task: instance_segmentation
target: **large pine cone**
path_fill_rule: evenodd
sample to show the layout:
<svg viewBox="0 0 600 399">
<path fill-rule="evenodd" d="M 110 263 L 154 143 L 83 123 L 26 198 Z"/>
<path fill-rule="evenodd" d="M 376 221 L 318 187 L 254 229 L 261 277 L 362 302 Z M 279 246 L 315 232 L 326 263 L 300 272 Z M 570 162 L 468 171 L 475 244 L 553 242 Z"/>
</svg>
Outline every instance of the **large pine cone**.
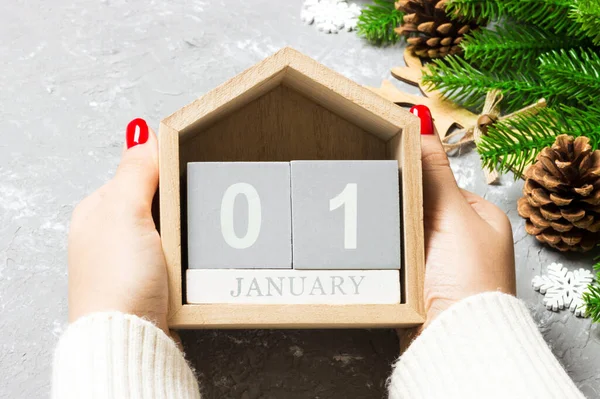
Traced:
<svg viewBox="0 0 600 399">
<path fill-rule="evenodd" d="M 518 203 L 518 214 L 527 220 L 525 228 L 528 233 L 535 236 L 538 240 L 562 251 L 588 251 L 598 243 L 600 227 L 600 150 L 593 151 L 587 137 L 574 138 L 567 135 L 559 135 L 552 146 L 544 148 L 537 157 L 536 162 L 526 170 L 524 176 L 526 180 L 523 190 L 524 196 Z"/>
<path fill-rule="evenodd" d="M 395 8 L 405 13 L 402 25 L 394 30 L 397 34 L 405 36 L 414 54 L 423 58 L 433 58 L 442 57 L 446 55 L 459 53 L 463 50 L 459 45 L 466 33 L 479 26 L 473 21 L 459 21 L 451 19 L 445 12 L 446 0 L 398 0 L 395 4 Z"/>
</svg>

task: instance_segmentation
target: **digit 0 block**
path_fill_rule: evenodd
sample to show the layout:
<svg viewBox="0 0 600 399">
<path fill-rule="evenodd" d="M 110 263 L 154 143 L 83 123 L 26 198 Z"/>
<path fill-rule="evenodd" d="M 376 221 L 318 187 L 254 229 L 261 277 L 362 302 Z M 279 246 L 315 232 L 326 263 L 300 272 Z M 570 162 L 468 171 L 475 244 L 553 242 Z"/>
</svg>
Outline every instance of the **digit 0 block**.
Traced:
<svg viewBox="0 0 600 399">
<path fill-rule="evenodd" d="M 195 269 L 242 268 L 291 268 L 291 256 L 290 163 L 274 162 L 199 162 L 188 164 L 187 176 L 188 242 L 188 256 L 189 268 Z"/>
<path fill-rule="evenodd" d="M 400 269 L 400 228 L 399 205 L 398 163 L 394 161 L 292 161 L 291 168 L 293 248 L 294 269 Z"/>
</svg>

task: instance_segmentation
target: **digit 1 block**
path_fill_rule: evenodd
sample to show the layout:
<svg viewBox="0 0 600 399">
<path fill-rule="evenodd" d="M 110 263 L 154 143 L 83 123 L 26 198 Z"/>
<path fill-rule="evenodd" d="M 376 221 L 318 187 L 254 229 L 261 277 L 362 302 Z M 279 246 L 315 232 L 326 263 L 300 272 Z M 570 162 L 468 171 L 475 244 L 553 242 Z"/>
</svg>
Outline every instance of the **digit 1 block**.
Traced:
<svg viewBox="0 0 600 399">
<path fill-rule="evenodd" d="M 244 268 L 291 268 L 292 253 L 291 244 L 290 173 L 290 163 L 273 162 L 199 162 L 188 163 L 187 172 L 188 267 L 193 269 Z"/>
<path fill-rule="evenodd" d="M 295 269 L 400 269 L 400 227 L 399 204 L 398 167 L 397 161 L 292 161 L 291 167 L 293 246 L 293 263 Z"/>
</svg>

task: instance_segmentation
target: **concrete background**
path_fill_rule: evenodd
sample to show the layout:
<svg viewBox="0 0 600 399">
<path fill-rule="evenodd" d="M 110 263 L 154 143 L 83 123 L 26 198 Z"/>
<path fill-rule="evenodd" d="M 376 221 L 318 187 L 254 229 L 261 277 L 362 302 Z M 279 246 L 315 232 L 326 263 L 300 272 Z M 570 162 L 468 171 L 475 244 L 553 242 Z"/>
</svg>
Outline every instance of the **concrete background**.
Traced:
<svg viewBox="0 0 600 399">
<path fill-rule="evenodd" d="M 119 161 L 126 123 L 134 117 L 144 117 L 154 128 L 168 114 L 287 44 L 364 85 L 378 85 L 383 78 L 390 78 L 389 67 L 403 63 L 399 47 L 380 49 L 369 46 L 350 32 L 326 36 L 310 26 L 304 26 L 299 19 L 301 1 L 225 2 L 221 1 L 17 0 L 3 2 L 0 26 L 0 273 L 0 398 L 35 398 L 48 396 L 52 349 L 66 325 L 66 237 L 70 215 L 76 203 L 112 176 Z M 398 347 L 394 331 L 342 331 L 198 331 L 181 334 L 188 354 L 201 376 L 205 397 L 258 398 L 382 398 L 384 383 Z M 459 184 L 502 206 L 513 222 L 517 259 L 519 296 L 527 303 L 552 348 L 578 386 L 590 397 L 600 397 L 600 329 L 566 311 L 551 314 L 541 304 L 542 296 L 530 289 L 530 279 L 554 260 L 572 267 L 590 267 L 592 256 L 561 255 L 540 246 L 523 232 L 523 222 L 515 211 L 522 184 L 507 176 L 500 187 L 485 186 L 476 155 L 472 152 L 451 160 Z"/>
</svg>

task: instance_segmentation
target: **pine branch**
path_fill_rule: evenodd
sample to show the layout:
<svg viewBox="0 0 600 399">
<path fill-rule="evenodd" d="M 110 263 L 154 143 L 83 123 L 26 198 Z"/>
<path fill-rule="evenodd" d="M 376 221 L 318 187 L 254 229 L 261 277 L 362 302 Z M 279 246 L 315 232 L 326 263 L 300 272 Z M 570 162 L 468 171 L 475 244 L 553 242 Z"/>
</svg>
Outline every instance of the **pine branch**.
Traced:
<svg viewBox="0 0 600 399">
<path fill-rule="evenodd" d="M 496 167 L 502 171 L 508 171 L 512 169 L 519 177 L 526 166 L 532 163 L 540 150 L 552 144 L 555 140 L 555 135 L 559 133 L 543 122 L 551 122 L 553 127 L 556 123 L 554 112 L 544 110 L 535 116 L 528 115 L 518 116 L 502 122 L 497 123 L 489 127 L 487 135 L 483 137 L 477 148 L 481 158 L 483 166 L 489 169 Z"/>
<path fill-rule="evenodd" d="M 500 0 L 449 0 L 446 5 L 446 13 L 457 19 L 463 19 L 474 20 L 481 24 L 489 20 L 496 20 L 505 15 Z"/>
<path fill-rule="evenodd" d="M 566 98 L 573 99 L 582 104 L 588 104 L 596 102 L 600 96 L 600 57 L 595 49 L 580 48 L 557 52 L 555 51 L 540 56 L 540 73 L 543 80 L 553 92 L 561 93 Z"/>
<path fill-rule="evenodd" d="M 538 68 L 538 57 L 543 53 L 550 50 L 570 49 L 583 43 L 578 39 L 548 32 L 529 24 L 522 25 L 506 23 L 496 27 L 495 31 L 485 29 L 474 31 L 465 37 L 461 44 L 464 51 L 464 57 L 470 63 L 475 64 L 482 68 L 497 72 L 503 72 L 509 69 L 523 73 L 532 73 Z"/>
<path fill-rule="evenodd" d="M 600 0 L 578 0 L 574 4 L 570 14 L 570 18 L 577 22 L 580 26 L 580 30 L 585 33 L 591 38 L 594 44 L 600 45 Z"/>
<path fill-rule="evenodd" d="M 600 323 L 600 285 L 591 285 L 591 283 L 588 287 L 588 291 L 583 294 L 583 299 L 585 303 L 586 309 L 586 314 L 591 318 L 593 323 Z M 600 278 L 600 272 L 596 278 Z"/>
<path fill-rule="evenodd" d="M 564 33 L 574 37 L 578 34 L 579 27 L 568 17 L 574 0 L 497 0 L 501 2 L 508 15 L 519 20 L 528 22 L 545 29 L 548 29 L 558 33 Z"/>
<path fill-rule="evenodd" d="M 594 266 L 594 269 L 597 273 L 595 278 L 595 282 L 590 283 L 587 290 L 583 295 L 583 299 L 585 303 L 586 309 L 586 314 L 591 318 L 593 323 L 600 323 L 600 263 L 596 263 Z"/>
<path fill-rule="evenodd" d="M 482 139 L 477 148 L 482 160 L 482 164 L 487 168 L 498 167 L 499 170 L 506 171 L 512 170 L 517 177 L 521 175 L 525 167 L 533 162 L 540 151 L 544 148 L 553 144 L 557 135 L 566 134 L 576 137 L 585 136 L 590 138 L 590 142 L 594 150 L 600 146 L 600 108 L 580 109 L 568 106 L 562 106 L 558 109 L 546 108 L 541 110 L 535 115 L 529 114 L 519 115 L 513 118 L 496 123 L 489 127 L 488 132 Z"/>
<path fill-rule="evenodd" d="M 393 30 L 402 23 L 403 13 L 395 8 L 394 4 L 394 0 L 374 0 L 374 3 L 369 5 L 362 10 L 357 23 L 357 30 L 359 35 L 365 37 L 369 42 L 380 45 L 395 44 L 401 37 Z"/>
<path fill-rule="evenodd" d="M 489 19 L 497 20 L 504 17 L 513 18 L 522 22 L 528 22 L 541 28 L 551 30 L 557 33 L 566 33 L 575 37 L 579 30 L 579 26 L 572 21 L 569 17 L 573 0 L 449 0 L 446 9 L 450 14 L 459 19 L 463 18 L 476 20 L 482 22 Z"/>
<path fill-rule="evenodd" d="M 536 73 L 524 74 L 513 71 L 506 71 L 502 73 L 496 73 L 477 69 L 459 56 L 447 56 L 440 60 L 434 60 L 428 67 L 422 79 L 423 83 L 430 88 L 439 90 L 450 100 L 462 104 L 467 107 L 482 108 L 487 92 L 493 89 L 499 89 L 505 97 L 502 104 L 504 112 L 510 112 L 521 108 L 525 105 L 532 103 L 543 97 L 551 101 L 552 95 L 540 81 Z"/>
</svg>

